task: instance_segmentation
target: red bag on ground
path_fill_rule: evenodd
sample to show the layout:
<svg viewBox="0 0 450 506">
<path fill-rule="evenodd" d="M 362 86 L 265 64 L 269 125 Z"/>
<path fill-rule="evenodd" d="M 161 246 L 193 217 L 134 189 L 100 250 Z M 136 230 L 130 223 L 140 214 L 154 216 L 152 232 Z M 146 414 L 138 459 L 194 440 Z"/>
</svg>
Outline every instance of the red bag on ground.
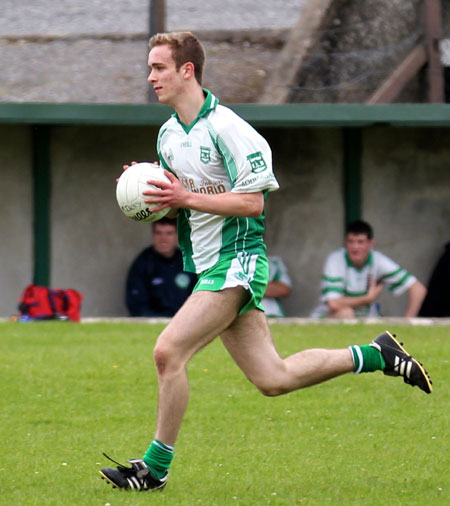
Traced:
<svg viewBox="0 0 450 506">
<path fill-rule="evenodd" d="M 81 314 L 81 303 L 84 296 L 74 289 L 53 289 L 43 286 L 29 285 L 24 291 L 19 302 L 19 309 L 21 316 L 36 320 L 57 319 L 63 320 L 68 319 L 79 323 Z"/>
</svg>

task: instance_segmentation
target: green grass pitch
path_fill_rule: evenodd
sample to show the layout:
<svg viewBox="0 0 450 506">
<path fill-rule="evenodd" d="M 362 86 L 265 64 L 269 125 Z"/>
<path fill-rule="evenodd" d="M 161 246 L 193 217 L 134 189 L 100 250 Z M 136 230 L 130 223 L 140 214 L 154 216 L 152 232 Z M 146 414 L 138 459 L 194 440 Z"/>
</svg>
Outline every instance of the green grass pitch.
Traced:
<svg viewBox="0 0 450 506">
<path fill-rule="evenodd" d="M 152 354 L 153 345 L 163 326 L 138 323 L 90 323 L 74 324 L 63 322 L 23 323 L 2 322 L 0 328 L 1 412 L 0 505 L 75 505 L 79 506 L 166 505 L 174 506 L 213 505 L 450 505 L 450 327 L 397 326 L 391 329 L 430 372 L 435 388 L 430 396 L 396 378 L 389 378 L 380 373 L 344 376 L 320 385 L 277 398 L 265 398 L 245 379 L 218 340 L 199 353 L 189 365 L 191 399 L 177 445 L 168 486 L 163 493 L 137 493 L 114 490 L 99 478 L 98 469 L 107 464 L 103 451 L 120 461 L 142 456 L 153 436 L 157 396 L 156 377 Z M 277 348 L 282 356 L 310 347 L 343 347 L 353 343 L 365 344 L 385 328 L 377 325 L 271 325 Z"/>
</svg>

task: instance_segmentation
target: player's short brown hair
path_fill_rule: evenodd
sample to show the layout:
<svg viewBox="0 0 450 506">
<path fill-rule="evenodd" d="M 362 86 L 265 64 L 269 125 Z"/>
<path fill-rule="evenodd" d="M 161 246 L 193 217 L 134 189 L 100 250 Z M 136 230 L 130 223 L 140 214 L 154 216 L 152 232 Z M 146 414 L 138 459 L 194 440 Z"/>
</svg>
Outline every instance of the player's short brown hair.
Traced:
<svg viewBox="0 0 450 506">
<path fill-rule="evenodd" d="M 204 48 L 198 39 L 189 31 L 179 32 L 159 33 L 150 38 L 149 45 L 150 50 L 157 46 L 167 45 L 171 48 L 177 71 L 184 63 L 191 62 L 194 66 L 195 77 L 200 86 L 202 83 L 202 76 L 206 57 Z"/>
</svg>

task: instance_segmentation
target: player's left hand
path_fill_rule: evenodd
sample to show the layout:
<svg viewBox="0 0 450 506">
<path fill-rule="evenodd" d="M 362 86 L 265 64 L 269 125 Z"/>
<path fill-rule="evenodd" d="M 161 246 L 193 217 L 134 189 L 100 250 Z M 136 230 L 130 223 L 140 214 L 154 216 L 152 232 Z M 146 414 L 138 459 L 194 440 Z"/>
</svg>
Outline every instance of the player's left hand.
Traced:
<svg viewBox="0 0 450 506">
<path fill-rule="evenodd" d="M 156 212 L 163 209 L 170 207 L 174 209 L 184 207 L 184 203 L 189 193 L 175 175 L 166 170 L 164 172 L 170 181 L 170 183 L 156 180 L 148 180 L 148 183 L 157 187 L 160 189 L 149 189 L 142 192 L 144 193 L 142 194 L 153 198 L 145 199 L 145 203 L 161 203 L 161 205 L 152 209 L 152 212 Z"/>
</svg>

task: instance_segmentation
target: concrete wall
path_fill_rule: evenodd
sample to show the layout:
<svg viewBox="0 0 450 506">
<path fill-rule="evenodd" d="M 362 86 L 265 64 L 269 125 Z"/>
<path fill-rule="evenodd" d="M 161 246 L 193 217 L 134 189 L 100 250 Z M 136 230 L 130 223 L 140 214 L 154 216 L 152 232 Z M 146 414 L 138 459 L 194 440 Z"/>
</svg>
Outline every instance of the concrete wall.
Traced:
<svg viewBox="0 0 450 506">
<path fill-rule="evenodd" d="M 448 140 L 449 131 L 445 129 L 430 129 L 384 128 L 378 127 L 365 130 L 364 136 L 363 177 L 363 215 L 374 225 L 376 240 L 376 247 L 414 274 L 427 285 L 433 266 L 443 251 L 444 244 L 450 240 L 450 144 Z M 387 315 L 401 315 L 407 301 L 407 296 L 393 297 L 390 294 L 381 298 L 382 311 Z"/>
<path fill-rule="evenodd" d="M 149 243 L 150 225 L 135 223 L 122 215 L 115 201 L 115 179 L 121 172 L 122 164 L 132 160 L 154 160 L 157 129 L 149 127 L 52 127 L 51 266 L 51 286 L 63 288 L 73 287 L 85 294 L 82 316 L 125 316 L 124 286 L 127 269 L 136 254 Z M 430 129 L 377 127 L 363 129 L 363 217 L 373 224 L 379 249 L 426 282 L 444 243 L 449 241 L 450 185 L 448 129 Z M 276 174 L 282 189 L 269 195 L 266 208 L 267 220 L 266 240 L 269 254 L 281 255 L 285 259 L 294 283 L 294 293 L 285 304 L 289 316 L 307 316 L 317 303 L 322 266 L 328 252 L 342 244 L 345 206 L 342 195 L 342 134 L 339 128 L 299 129 L 266 129 L 261 131 L 272 145 Z M 14 314 L 21 291 L 32 279 L 32 202 L 31 155 L 29 127 L 0 127 L 0 158 L 2 170 L 0 229 L 1 234 L 0 317 Z M 400 315 L 405 303 L 405 297 L 395 298 L 389 295 L 382 299 L 384 315 Z"/>
<path fill-rule="evenodd" d="M 362 142 L 363 149 L 362 166 L 362 217 L 374 226 L 376 241 L 376 247 L 427 284 L 433 267 L 450 237 L 450 149 L 448 128 L 405 128 L 377 127 L 363 129 Z M 342 194 L 342 138 L 340 129 L 281 130 L 263 132 L 271 143 L 274 153 L 275 168 L 281 189 L 270 196 L 267 205 L 267 228 L 266 237 L 269 253 L 279 254 L 285 259 L 294 283 L 293 295 L 284 303 L 289 315 L 307 316 L 317 303 L 322 268 L 328 252 L 342 245 L 344 230 L 344 204 Z M 381 309 L 385 316 L 403 315 L 408 299 L 407 293 L 397 298 L 386 290 L 381 297 Z"/>
<path fill-rule="evenodd" d="M 98 128 L 69 127 L 55 129 L 52 148 L 53 162 L 52 228 L 53 232 L 51 279 L 53 286 L 65 287 L 72 286 L 84 293 L 83 316 L 104 316 L 127 315 L 124 303 L 124 287 L 127 270 L 132 260 L 150 241 L 150 225 L 133 222 L 122 214 L 117 205 L 115 196 L 116 178 L 122 173 L 122 165 L 131 161 L 156 160 L 157 128 Z"/>
<path fill-rule="evenodd" d="M 0 132 L 0 258 L 0 316 L 8 316 L 17 313 L 17 302 L 23 289 L 30 281 L 32 274 L 33 237 L 32 232 L 32 204 L 33 206 L 30 140 L 30 132 L 28 128 L 17 126 L 6 126 L 0 125 Z"/>
<path fill-rule="evenodd" d="M 262 132 L 271 144 L 274 155 L 274 169 L 281 189 L 269 194 L 266 209 L 266 240 L 269 254 L 279 255 L 284 259 L 293 282 L 293 293 L 284 303 L 287 314 L 307 316 L 318 302 L 320 280 L 323 261 L 330 249 L 341 242 L 344 219 L 344 204 L 342 196 L 342 157 L 341 142 L 342 138 L 340 129 L 282 129 Z"/>
</svg>

